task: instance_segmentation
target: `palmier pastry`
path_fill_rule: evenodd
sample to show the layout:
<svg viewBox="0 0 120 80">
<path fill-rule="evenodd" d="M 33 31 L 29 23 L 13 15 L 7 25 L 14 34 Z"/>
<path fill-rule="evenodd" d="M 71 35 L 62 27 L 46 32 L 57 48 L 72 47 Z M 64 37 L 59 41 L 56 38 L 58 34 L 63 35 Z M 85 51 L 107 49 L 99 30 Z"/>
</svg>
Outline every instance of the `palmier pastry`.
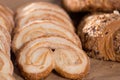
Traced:
<svg viewBox="0 0 120 80">
<path fill-rule="evenodd" d="M 100 59 L 116 61 L 120 61 L 120 15 L 118 11 L 114 11 L 114 13 L 102 13 L 94 14 L 85 18 L 78 28 L 78 35 L 79 35 L 81 39 L 83 44 L 83 48 L 85 49 L 89 56 L 90 55 L 92 57 Z"/>
<path fill-rule="evenodd" d="M 33 40 L 29 42 L 22 48 L 21 49 L 18 53 L 19 54 L 17 60 L 18 58 L 18 64 L 20 65 L 23 75 L 30 80 L 37 80 L 46 76 L 46 73 L 48 76 L 48 74 L 53 68 L 54 63 L 55 65 L 55 70 L 63 76 L 69 78 L 74 79 L 78 79 L 84 77 L 86 75 L 89 68 L 89 61 L 86 55 L 80 48 L 70 41 L 66 39 L 59 37 L 51 36 L 49 37 L 44 37 L 36 39 Z M 52 60 L 53 58 L 54 56 L 54 61 Z M 53 57 L 52 55 L 53 53 Z"/>
<path fill-rule="evenodd" d="M 37 80 L 42 79 L 48 76 L 53 69 L 54 69 L 63 76 L 67 78 L 74 79 L 80 79 L 85 76 L 88 72 L 89 68 L 89 60 L 84 51 L 82 50 L 81 43 L 78 37 L 75 33 L 74 28 L 71 22 L 71 20 L 64 10 L 58 6 L 45 2 L 39 2 L 35 3 L 32 3 L 25 6 L 19 7 L 16 13 L 16 19 L 15 17 L 16 24 L 16 28 L 14 29 L 12 45 L 12 49 L 16 56 L 17 62 L 20 69 L 21 73 L 25 79 L 30 80 Z M 63 65 L 64 63 L 64 67 L 61 66 L 61 64 Z M 71 71 L 67 70 L 70 69 Z M 66 56 L 64 57 L 61 56 Z M 69 56 L 68 54 L 69 52 Z"/>
</svg>

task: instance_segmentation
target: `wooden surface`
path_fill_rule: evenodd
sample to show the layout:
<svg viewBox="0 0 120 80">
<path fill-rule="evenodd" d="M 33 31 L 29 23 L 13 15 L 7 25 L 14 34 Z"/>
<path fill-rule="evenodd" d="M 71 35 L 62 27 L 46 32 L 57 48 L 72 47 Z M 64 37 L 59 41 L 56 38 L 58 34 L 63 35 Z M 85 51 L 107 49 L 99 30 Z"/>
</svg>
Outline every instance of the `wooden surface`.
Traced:
<svg viewBox="0 0 120 80">
<path fill-rule="evenodd" d="M 107 61 L 102 61 L 93 59 L 89 59 L 91 60 L 91 68 L 88 75 L 82 80 L 120 80 L 120 63 Z M 62 77 L 58 75 L 54 70 L 45 80 L 70 80 L 68 79 L 62 78 Z M 15 69 L 15 73 L 17 73 L 13 75 L 16 77 L 16 80 L 25 80 L 23 79 L 19 76 L 19 73 L 17 69 Z"/>
<path fill-rule="evenodd" d="M 89 59 L 91 60 L 91 68 L 88 75 L 82 80 L 120 80 L 120 63 L 107 61 L 102 61 L 93 59 Z M 16 8 L 17 8 L 21 5 L 29 2 L 38 1 L 47 1 L 61 5 L 60 4 L 61 0 L 0 0 L 0 3 L 6 5 L 11 8 L 11 9 L 16 10 Z M 45 80 L 70 80 L 68 79 L 62 78 L 62 77 L 58 75 L 54 70 Z M 17 69 L 16 67 L 14 71 L 15 72 L 14 75 L 16 79 L 17 80 L 24 80 L 21 76 L 20 78 L 20 74 L 18 70 Z M 76 14 L 79 15 L 81 14 Z M 78 18 L 80 19 L 79 16 Z"/>
</svg>

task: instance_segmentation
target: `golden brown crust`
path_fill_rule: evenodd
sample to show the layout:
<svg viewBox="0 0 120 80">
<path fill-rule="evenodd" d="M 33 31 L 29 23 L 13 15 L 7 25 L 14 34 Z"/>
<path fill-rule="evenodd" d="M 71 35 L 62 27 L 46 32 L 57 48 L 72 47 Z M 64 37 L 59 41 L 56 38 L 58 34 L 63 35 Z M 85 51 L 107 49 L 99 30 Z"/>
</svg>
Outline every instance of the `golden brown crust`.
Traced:
<svg viewBox="0 0 120 80">
<path fill-rule="evenodd" d="M 63 0 L 63 2 L 66 8 L 71 11 L 73 12 L 86 11 L 92 11 L 90 12 L 95 11 L 108 11 L 106 12 L 116 10 L 120 10 L 120 0 Z"/>
<path fill-rule="evenodd" d="M 40 73 L 35 73 L 37 74 L 33 73 L 27 73 L 24 71 L 22 66 L 18 63 L 18 65 L 22 75 L 25 79 L 26 80 L 39 80 L 44 78 L 48 76 L 53 69 L 53 65 L 49 66 L 44 72 Z M 17 57 L 17 59 L 18 59 L 18 58 Z"/>
<path fill-rule="evenodd" d="M 64 5 L 67 10 L 71 11 L 76 12 L 80 11 L 84 6 L 85 8 L 85 0 L 81 0 L 81 3 L 80 0 L 62 0 Z"/>
</svg>

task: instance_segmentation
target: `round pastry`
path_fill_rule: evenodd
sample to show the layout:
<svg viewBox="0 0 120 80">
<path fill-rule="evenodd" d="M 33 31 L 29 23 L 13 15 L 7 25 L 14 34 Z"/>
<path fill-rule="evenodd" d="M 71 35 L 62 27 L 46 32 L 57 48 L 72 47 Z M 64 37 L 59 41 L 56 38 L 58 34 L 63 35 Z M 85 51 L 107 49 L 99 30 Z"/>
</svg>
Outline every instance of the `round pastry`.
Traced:
<svg viewBox="0 0 120 80">
<path fill-rule="evenodd" d="M 52 70 L 54 67 L 52 53 L 50 52 L 52 52 L 48 47 L 48 49 L 43 47 L 39 47 L 39 45 L 34 46 L 34 44 L 28 44 L 23 48 L 21 49 L 18 56 L 17 55 L 18 59 L 18 64 L 22 73 L 22 74 L 26 79 L 31 80 L 39 80 L 44 78 L 49 75 L 49 74 Z"/>
<path fill-rule="evenodd" d="M 120 61 L 120 57 L 119 52 L 120 54 L 120 25 L 119 27 L 120 23 L 120 16 L 119 12 L 115 11 L 113 12 L 115 13 L 108 13 L 94 14 L 85 18 L 83 22 L 82 22 L 78 28 L 78 34 L 81 38 L 83 46 L 83 47 L 90 56 L 96 58 L 100 59 L 116 61 Z"/>
<path fill-rule="evenodd" d="M 63 76 L 67 78 L 74 79 L 78 79 L 83 77 L 88 73 L 89 67 L 89 60 L 85 53 L 77 46 L 75 44 L 68 40 L 63 38 L 54 36 L 49 36 L 51 37 L 44 37 L 35 39 L 29 42 L 22 48 L 21 49 L 18 53 L 19 54 L 17 60 L 18 58 L 18 64 L 19 64 L 23 74 L 26 77 L 30 79 L 28 80 L 37 80 L 42 78 L 48 75 L 48 74 L 53 68 L 53 60 L 52 62 L 53 57 L 49 55 L 54 55 L 55 66 L 55 70 Z M 44 53 L 43 56 L 45 58 L 38 57 L 41 55 L 42 57 L 42 53 Z M 45 54 L 45 52 L 48 52 L 48 51 L 50 52 Z M 42 61 L 47 61 L 43 63 Z M 44 66 L 41 68 L 40 68 L 42 65 Z M 43 65 L 48 65 L 46 66 Z M 43 69 L 45 70 L 42 70 Z M 45 72 L 42 72 L 43 71 Z"/>
<path fill-rule="evenodd" d="M 86 11 L 108 11 L 106 12 L 116 10 L 120 10 L 120 0 L 63 0 L 63 3 L 65 7 L 69 10 L 73 12 Z"/>
</svg>

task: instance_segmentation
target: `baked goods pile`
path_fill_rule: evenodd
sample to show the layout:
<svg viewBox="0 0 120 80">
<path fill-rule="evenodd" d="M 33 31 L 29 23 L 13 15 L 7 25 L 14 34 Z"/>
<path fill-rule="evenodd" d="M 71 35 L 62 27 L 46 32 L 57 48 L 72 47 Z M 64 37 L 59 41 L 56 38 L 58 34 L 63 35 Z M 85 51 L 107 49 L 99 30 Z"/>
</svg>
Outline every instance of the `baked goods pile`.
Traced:
<svg viewBox="0 0 120 80">
<path fill-rule="evenodd" d="M 82 41 L 82 45 L 84 49 L 87 53 L 90 56 L 94 58 L 101 59 L 105 60 L 118 61 L 120 62 L 120 12 L 119 14 L 120 6 L 120 0 L 63 0 L 63 2 L 67 9 L 73 12 L 83 11 L 87 11 L 91 13 L 83 18 L 83 19 L 80 23 L 77 30 L 78 34 Z"/>
<path fill-rule="evenodd" d="M 0 5 L 0 80 L 14 80 L 13 76 L 12 78 L 13 72 L 13 66 L 12 62 L 10 58 L 10 54 L 11 40 L 11 35 L 12 29 L 14 26 L 13 17 L 13 13 L 10 9 L 5 6 Z"/>
<path fill-rule="evenodd" d="M 65 11 L 56 5 L 50 3 L 44 2 L 34 2 L 36 3 L 31 3 L 23 6 L 18 9 L 16 13 L 15 21 L 16 23 L 16 27 L 13 32 L 14 36 L 13 35 L 12 47 L 13 51 L 15 54 L 17 58 L 17 62 L 22 74 L 26 79 L 31 80 L 38 80 L 44 78 L 49 75 L 50 72 L 54 69 L 61 75 L 67 78 L 74 79 L 79 79 L 83 77 L 88 73 L 89 67 L 89 60 L 87 56 L 81 47 L 81 43 L 78 37 L 75 33 L 74 28 L 72 24 L 71 20 Z"/>
</svg>

